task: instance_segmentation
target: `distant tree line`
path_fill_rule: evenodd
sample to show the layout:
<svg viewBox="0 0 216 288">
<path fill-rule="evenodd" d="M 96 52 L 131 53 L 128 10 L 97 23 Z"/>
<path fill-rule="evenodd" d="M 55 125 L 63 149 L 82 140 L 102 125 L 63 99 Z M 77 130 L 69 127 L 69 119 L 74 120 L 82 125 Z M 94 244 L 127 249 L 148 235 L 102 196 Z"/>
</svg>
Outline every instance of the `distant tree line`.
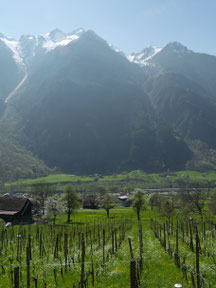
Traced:
<svg viewBox="0 0 216 288">
<path fill-rule="evenodd" d="M 183 189 L 177 192 L 163 194 L 154 192 L 149 195 L 144 190 L 139 188 L 134 190 L 129 200 L 137 216 L 138 220 L 140 220 L 141 211 L 149 209 L 156 212 L 161 217 L 171 218 L 174 215 L 190 216 L 197 215 L 202 219 L 208 215 L 216 215 L 216 189 L 207 188 L 203 188 L 202 185 L 194 184 L 192 188 Z M 55 191 L 52 187 L 43 183 L 32 185 L 31 195 L 34 200 L 34 206 L 41 216 L 53 217 L 53 224 L 55 224 L 57 215 L 67 214 L 67 222 L 71 223 L 71 217 L 75 210 L 81 207 L 93 209 L 103 208 L 106 212 L 108 219 L 110 216 L 110 210 L 114 208 L 118 201 L 118 197 L 113 192 L 107 191 L 106 187 L 101 185 L 95 186 L 96 185 L 89 186 L 89 190 L 82 193 L 77 193 L 75 187 L 69 184 L 64 187 L 64 192 L 60 194 Z"/>
</svg>

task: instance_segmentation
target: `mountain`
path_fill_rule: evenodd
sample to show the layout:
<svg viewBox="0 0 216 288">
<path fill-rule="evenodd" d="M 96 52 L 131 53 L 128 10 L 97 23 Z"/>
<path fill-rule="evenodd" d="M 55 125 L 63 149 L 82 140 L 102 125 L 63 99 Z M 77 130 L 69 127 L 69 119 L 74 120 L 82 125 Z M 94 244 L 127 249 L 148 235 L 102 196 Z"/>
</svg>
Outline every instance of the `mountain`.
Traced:
<svg viewBox="0 0 216 288">
<path fill-rule="evenodd" d="M 48 173 L 52 167 L 64 172 L 77 174 L 109 173 L 135 169 L 141 169 L 148 172 L 183 169 L 192 165 L 200 168 L 199 163 L 203 162 L 203 158 L 199 156 L 194 143 L 198 141 L 203 144 L 196 147 L 205 147 L 205 153 L 199 153 L 206 156 L 211 149 L 216 149 L 215 107 L 216 103 L 213 76 L 216 66 L 214 56 L 193 52 L 177 42 L 170 43 L 163 48 L 148 47 L 127 57 L 121 51 L 117 50 L 91 30 L 86 31 L 81 28 L 71 33 L 65 33 L 57 29 L 46 34 L 21 36 L 19 42 L 1 35 L 4 49 L 8 54 L 8 63 L 13 63 L 13 68 L 18 80 L 8 84 L 9 88 L 0 102 L 0 143 L 0 151 L 5 151 L 5 156 L 0 167 L 0 171 L 13 171 L 12 175 L 26 177 L 33 176 L 36 169 L 38 174 Z M 209 62 L 213 63 L 208 74 L 211 79 L 204 75 Z M 23 166 L 25 162 L 25 173 L 22 172 Z M 216 165 L 211 161 L 211 168 Z M 204 167 L 208 167 L 207 160 Z M 4 88 L 5 82 L 0 88 Z"/>
<path fill-rule="evenodd" d="M 76 30 L 71 33 L 66 34 L 61 31 L 62 30 L 56 29 L 55 29 L 49 33 L 38 35 L 37 36 L 33 35 L 24 35 L 20 37 L 19 43 L 19 47 L 21 55 L 27 65 L 29 65 L 34 57 L 38 55 L 40 56 L 58 47 L 61 47 L 66 46 L 73 41 L 77 40 L 84 31 L 82 28 Z"/>
<path fill-rule="evenodd" d="M 18 48 L 18 42 L 10 38 L 10 39 L 6 37 L 2 34 L 0 34 L 0 89 L 0 99 L 4 101 L 13 89 L 15 87 L 19 84 L 25 73 L 22 59 L 19 55 Z"/>
<path fill-rule="evenodd" d="M 177 42 L 173 42 L 165 46 L 162 50 L 149 60 L 149 65 L 153 65 L 154 70 L 161 71 L 155 78 L 152 83 L 151 98 L 158 113 L 165 119 L 167 123 L 172 123 L 172 127 L 179 131 L 181 134 L 190 139 L 199 139 L 207 144 L 212 148 L 216 148 L 216 137 L 214 137 L 216 130 L 215 120 L 216 104 L 216 85 L 216 57 L 210 55 L 194 52 Z"/>
<path fill-rule="evenodd" d="M 212 94 L 215 95 L 216 87 L 216 57 L 209 55 L 201 53 L 197 53 L 193 52 L 177 42 L 175 42 L 167 45 L 153 58 L 151 60 L 154 65 L 160 66 L 167 71 L 174 73 L 178 73 L 183 75 L 189 79 L 197 83 L 207 90 Z"/>
<path fill-rule="evenodd" d="M 151 98 L 158 115 L 165 120 L 167 124 L 168 124 L 186 138 L 195 140 L 198 139 L 208 144 L 212 148 L 216 148 L 216 124 L 215 120 L 216 106 L 215 100 L 211 98 L 205 90 L 197 84 L 178 74 L 170 73 L 166 73 L 159 76 L 154 80 L 151 92 Z"/>
<path fill-rule="evenodd" d="M 190 50 L 179 42 L 172 42 L 167 44 L 164 48 L 145 48 L 142 52 L 129 55 L 128 58 L 130 61 L 138 64 L 141 66 L 150 66 L 155 68 L 155 70 L 160 71 L 183 75 L 190 80 L 198 84 L 204 88 L 211 94 L 215 95 L 216 87 L 216 57 L 214 56 L 202 53 L 196 53 Z M 149 57 L 147 51 L 150 51 Z"/>
<path fill-rule="evenodd" d="M 150 60 L 158 53 L 163 49 L 158 47 L 153 47 L 151 46 L 144 49 L 139 53 L 133 53 L 130 55 L 128 55 L 128 59 L 129 61 L 140 65 L 141 66 L 148 66 L 149 64 L 149 60 Z"/>
<path fill-rule="evenodd" d="M 167 45 L 147 61 L 147 66 L 143 66 L 143 63 L 137 63 L 144 69 L 148 75 L 148 80 L 145 84 L 146 90 L 151 99 L 153 105 L 157 114 L 164 120 L 169 127 L 181 135 L 193 150 L 191 144 L 194 140 L 195 145 L 194 151 L 197 151 L 197 140 L 206 145 L 198 145 L 200 147 L 208 147 L 209 150 L 216 149 L 216 124 L 215 126 L 216 100 L 215 96 L 216 94 L 216 57 L 214 56 L 201 53 L 196 53 L 190 50 L 178 42 L 172 42 Z M 203 150 L 199 152 L 203 155 Z M 202 162 L 206 162 L 204 158 Z"/>
<path fill-rule="evenodd" d="M 191 153 L 186 144 L 169 128 L 157 118 L 149 97 L 144 91 L 143 84 L 146 80 L 145 72 L 139 66 L 129 62 L 125 56 L 115 50 L 105 41 L 93 32 L 80 29 L 72 33 L 66 34 L 57 29 L 49 33 L 38 36 L 22 36 L 19 42 L 19 50 L 26 70 L 25 79 L 8 100 L 6 110 L 1 120 L 0 128 L 6 135 L 7 128 L 11 134 L 7 139 L 17 146 L 21 147 L 43 161 L 50 167 L 57 167 L 62 171 L 69 173 L 111 173 L 115 171 L 129 170 L 137 168 L 149 171 L 161 171 L 165 169 L 182 169 L 191 157 Z"/>
</svg>

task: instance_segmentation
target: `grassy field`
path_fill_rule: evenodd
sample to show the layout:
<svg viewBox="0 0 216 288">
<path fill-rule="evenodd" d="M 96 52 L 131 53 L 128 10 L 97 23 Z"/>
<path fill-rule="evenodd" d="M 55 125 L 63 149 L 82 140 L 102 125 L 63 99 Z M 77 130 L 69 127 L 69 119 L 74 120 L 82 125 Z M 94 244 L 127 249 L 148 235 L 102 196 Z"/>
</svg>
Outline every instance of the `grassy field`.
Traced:
<svg viewBox="0 0 216 288">
<path fill-rule="evenodd" d="M 103 176 L 80 176 L 64 174 L 58 174 L 50 175 L 46 177 L 42 177 L 34 179 L 25 179 L 5 185 L 9 187 L 14 186 L 31 185 L 40 183 L 47 184 L 60 184 L 71 183 L 76 185 L 79 184 L 90 184 L 113 185 L 135 184 L 136 186 L 140 186 L 144 188 L 151 188 L 174 187 L 178 187 L 184 183 L 189 183 L 198 182 L 202 183 L 215 182 L 216 180 L 216 171 L 211 171 L 203 173 L 202 172 L 192 171 L 189 170 L 157 174 L 155 173 L 151 174 L 147 174 L 139 170 L 135 170 L 130 172 L 126 174 L 119 174 Z"/>
<path fill-rule="evenodd" d="M 80 234 L 84 232 L 86 249 L 85 254 L 85 271 L 88 275 L 88 287 L 92 287 L 92 275 L 87 273 L 94 268 L 94 287 L 126 288 L 130 286 L 130 255 L 128 241 L 129 236 L 132 241 L 132 245 L 135 259 L 139 259 L 139 250 L 138 223 L 134 211 L 130 208 L 118 208 L 110 210 L 110 220 L 108 221 L 104 210 L 91 210 L 79 209 L 73 215 L 73 222 L 66 225 L 66 216 L 57 217 L 56 226 L 34 224 L 30 226 L 15 226 L 8 228 L 6 235 L 3 225 L 0 230 L 1 236 L 0 258 L 1 259 L 0 282 L 0 287 L 13 287 L 12 277 L 15 266 L 20 266 L 20 287 L 26 287 L 26 248 L 28 241 L 28 235 L 31 235 L 31 248 L 30 275 L 31 287 L 35 287 L 37 281 L 37 287 L 77 287 L 80 280 L 81 266 L 80 258 L 81 256 L 81 249 L 79 240 Z M 175 283 L 181 283 L 185 287 L 193 287 L 189 276 L 187 281 L 183 278 L 183 274 L 181 268 L 177 268 L 174 261 L 164 249 L 150 228 L 150 219 L 153 218 L 160 222 L 164 219 L 158 219 L 153 211 L 143 211 L 141 217 L 143 232 L 144 251 L 143 256 L 143 271 L 140 278 L 140 287 L 163 288 L 173 288 Z M 201 272 L 205 275 L 205 279 L 213 286 L 210 287 L 216 287 L 215 265 L 212 258 L 201 256 Z M 179 247 L 180 253 L 182 257 L 186 257 L 187 264 L 194 268 L 195 262 L 195 253 L 190 251 L 186 244 L 180 242 Z M 117 242 L 121 243 L 113 255 L 111 252 L 112 248 L 112 242 L 111 231 L 117 231 Z M 103 263 L 102 234 L 104 228 L 106 236 L 105 253 L 105 263 Z M 170 240 L 173 250 L 175 245 L 175 238 L 173 235 Z M 67 265 L 65 261 L 65 244 L 67 248 Z M 58 241 L 58 253 L 54 258 L 56 247 Z M 209 242 L 213 252 L 215 248 L 213 243 Z M 123 234 L 125 228 L 124 240 L 120 241 Z M 207 231 L 208 236 L 212 231 Z"/>
</svg>

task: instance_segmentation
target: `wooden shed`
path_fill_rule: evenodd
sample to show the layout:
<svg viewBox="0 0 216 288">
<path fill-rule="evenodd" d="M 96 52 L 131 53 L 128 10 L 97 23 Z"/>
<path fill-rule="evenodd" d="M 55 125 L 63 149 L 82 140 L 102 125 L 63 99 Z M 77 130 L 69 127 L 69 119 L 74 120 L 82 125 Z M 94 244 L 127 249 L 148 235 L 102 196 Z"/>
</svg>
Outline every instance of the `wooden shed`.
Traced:
<svg viewBox="0 0 216 288">
<path fill-rule="evenodd" d="M 1 218 L 6 222 L 10 222 L 13 224 L 28 224 L 33 223 L 32 214 L 32 205 L 29 199 L 25 198 L 4 198 L 0 197 L 0 218 Z"/>
</svg>

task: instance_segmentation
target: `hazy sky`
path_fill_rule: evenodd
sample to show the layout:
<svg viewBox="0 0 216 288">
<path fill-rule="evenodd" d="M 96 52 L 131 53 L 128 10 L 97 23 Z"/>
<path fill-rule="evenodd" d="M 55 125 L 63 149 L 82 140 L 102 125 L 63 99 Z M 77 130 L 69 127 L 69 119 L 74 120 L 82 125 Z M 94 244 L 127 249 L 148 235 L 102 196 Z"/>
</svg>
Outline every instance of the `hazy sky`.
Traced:
<svg viewBox="0 0 216 288">
<path fill-rule="evenodd" d="M 216 55 L 216 0 L 0 0 L 0 6 L 1 10 L 0 19 L 0 31 L 7 36 L 13 37 L 17 39 L 23 34 L 39 34 L 48 32 L 56 28 L 58 28 L 65 32 L 70 32 L 80 27 L 94 30 L 97 34 L 127 53 L 140 51 L 145 47 L 151 45 L 162 47 L 172 41 L 178 41 L 195 51 L 204 52 Z"/>
</svg>

